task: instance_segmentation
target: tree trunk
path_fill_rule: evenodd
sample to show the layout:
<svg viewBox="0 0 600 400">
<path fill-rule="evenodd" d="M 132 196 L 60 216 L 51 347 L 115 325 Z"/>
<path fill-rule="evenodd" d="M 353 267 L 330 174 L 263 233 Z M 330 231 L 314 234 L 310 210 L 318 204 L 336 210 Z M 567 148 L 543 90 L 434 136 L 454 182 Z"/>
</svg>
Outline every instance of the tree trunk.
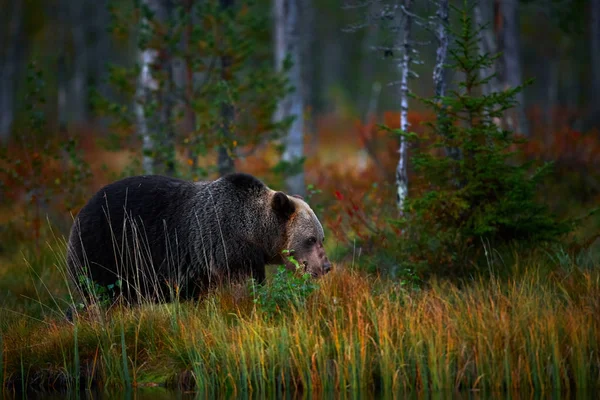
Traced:
<svg viewBox="0 0 600 400">
<path fill-rule="evenodd" d="M 411 12 L 412 4 L 412 0 L 404 0 L 402 7 L 407 12 L 403 12 L 402 34 L 403 52 L 402 61 L 399 66 L 401 71 L 400 102 L 401 102 L 400 123 L 400 127 L 403 132 L 407 132 L 409 127 L 408 116 L 408 99 L 409 91 L 408 82 L 410 70 L 412 48 L 411 39 L 412 17 Z M 401 215 L 403 215 L 405 201 L 408 194 L 408 171 L 407 167 L 408 161 L 408 144 L 405 137 L 401 135 L 399 150 L 399 159 L 396 170 L 397 202 L 397 206 Z"/>
<path fill-rule="evenodd" d="M 172 55 L 167 52 L 161 58 L 161 65 L 160 67 L 164 74 L 164 80 L 160 92 L 160 125 L 161 131 L 159 136 L 161 145 L 158 155 L 155 159 L 155 171 L 165 174 L 169 176 L 174 176 L 176 170 L 175 149 L 175 133 L 172 118 L 173 103 L 172 100 L 172 94 L 174 90 L 173 73 L 173 68 Z"/>
<path fill-rule="evenodd" d="M 300 15 L 300 20 L 299 24 L 303 29 L 300 38 L 300 58 L 302 62 L 301 68 L 302 80 L 303 84 L 301 88 L 302 92 L 303 105 L 305 112 L 304 126 L 305 136 L 309 134 L 310 143 L 309 147 L 306 151 L 307 154 L 315 154 L 318 149 L 318 132 L 316 128 L 315 111 L 313 101 L 313 91 L 315 87 L 310 84 L 315 78 L 315 63 L 313 62 L 315 58 L 311 56 L 315 43 L 316 36 L 315 31 L 315 12 L 313 0 L 301 0 Z M 305 111 L 310 110 L 310 112 Z"/>
<path fill-rule="evenodd" d="M 592 126 L 593 126 L 600 130 L 600 0 L 591 0 L 590 31 L 591 74 L 591 83 L 590 88 L 592 92 L 590 104 L 592 105 L 591 114 L 592 115 L 591 122 Z"/>
<path fill-rule="evenodd" d="M 304 170 L 303 166 L 299 165 L 304 154 L 304 109 L 301 49 L 301 36 L 298 0 L 275 0 L 276 25 L 283 23 L 283 27 L 276 26 L 276 56 L 277 68 L 281 70 L 284 58 L 289 55 L 292 60 L 292 66 L 288 73 L 290 84 L 294 87 L 294 91 L 286 96 L 281 102 L 277 117 L 282 119 L 292 115 L 294 118 L 284 142 L 285 150 L 282 159 L 292 165 L 291 172 L 286 175 L 286 188 L 288 192 L 304 196 L 306 191 Z"/>
<path fill-rule="evenodd" d="M 157 83 L 152 76 L 151 70 L 151 66 L 156 62 L 157 54 L 155 50 L 147 49 L 140 52 L 138 56 L 138 61 L 140 68 L 140 72 L 137 83 L 136 96 L 137 100 L 135 106 L 138 133 L 142 140 L 142 161 L 143 173 L 148 175 L 154 173 L 155 143 L 154 137 L 150 132 L 148 128 L 148 116 L 145 110 L 145 104 L 151 100 L 152 91 L 157 90 Z"/>
<path fill-rule="evenodd" d="M 229 144 L 232 140 L 231 123 L 234 118 L 234 110 L 233 106 L 229 100 L 224 100 L 221 106 L 221 133 L 223 140 L 228 144 L 219 146 L 218 151 L 218 159 L 217 161 L 219 174 L 222 176 L 229 173 L 234 172 L 234 163 L 229 153 Z M 232 62 L 231 56 L 226 52 L 220 56 L 221 66 L 221 79 L 226 82 L 230 80 L 230 70 Z M 233 6 L 235 0 L 220 0 L 221 9 L 225 12 Z"/>
<path fill-rule="evenodd" d="M 273 32 L 274 38 L 274 58 L 275 66 L 278 72 L 282 70 L 284 61 L 286 56 L 286 29 L 285 31 L 286 23 L 286 2 L 289 0 L 274 0 L 273 4 L 274 24 Z M 280 121 L 285 117 L 284 113 L 286 108 L 285 105 L 287 98 L 280 99 L 280 101 L 275 112 L 274 119 L 276 121 Z"/>
<path fill-rule="evenodd" d="M 95 0 L 92 11 L 94 13 L 91 24 L 88 28 L 92 37 L 90 40 L 87 59 L 88 65 L 88 80 L 91 86 L 103 96 L 109 96 L 108 77 L 108 68 L 107 61 L 111 59 L 110 36 L 106 31 L 111 19 L 108 6 L 111 0 Z M 95 116 L 88 114 L 88 119 Z M 86 112 L 90 112 L 86 107 Z"/>
<path fill-rule="evenodd" d="M 448 36 L 447 27 L 449 23 L 449 0 L 439 0 L 438 5 L 438 9 L 436 13 L 437 21 L 436 34 L 436 38 L 438 42 L 438 47 L 436 53 L 436 61 L 433 73 L 433 79 L 435 87 L 435 96 L 439 98 L 445 96 L 446 82 L 445 65 L 447 57 L 448 45 L 449 40 Z"/>
<path fill-rule="evenodd" d="M 502 17 L 503 46 L 504 74 L 504 86 L 513 88 L 522 85 L 522 74 L 520 54 L 520 30 L 519 19 L 518 0 L 502 0 L 500 3 L 500 10 Z M 513 112 L 507 112 L 507 121 L 510 128 L 524 135 L 529 136 L 528 123 L 525 111 L 524 96 L 522 91 L 516 94 L 516 100 L 518 103 Z"/>
<path fill-rule="evenodd" d="M 87 80 L 88 76 L 87 63 L 87 47 L 86 36 L 87 18 L 84 1 L 69 1 L 69 7 L 70 21 L 72 28 L 72 41 L 73 45 L 72 66 L 72 73 L 69 84 L 68 94 L 69 122 L 82 123 L 87 119 L 87 106 L 88 102 L 87 95 Z"/>
<path fill-rule="evenodd" d="M 497 49 L 496 40 L 494 36 L 493 27 L 490 20 L 491 15 L 493 15 L 493 10 L 482 10 L 481 2 L 477 2 L 474 7 L 474 18 L 477 29 L 481 29 L 480 36 L 478 43 L 480 57 L 486 54 L 493 55 L 497 54 Z M 498 77 L 494 76 L 487 84 L 483 85 L 483 93 L 487 95 L 498 91 Z M 480 79 L 498 74 L 495 63 L 488 68 L 480 70 Z"/>
<path fill-rule="evenodd" d="M 374 84 L 375 64 L 377 61 L 373 47 L 377 44 L 380 28 L 378 24 L 371 21 L 377 18 L 377 14 L 381 13 L 379 2 L 373 1 L 369 6 L 367 13 L 367 19 L 368 25 L 364 36 L 361 43 L 362 47 L 361 64 L 360 68 L 361 74 L 362 98 L 359 100 L 360 110 L 363 114 L 362 118 L 365 124 L 373 116 L 370 112 L 370 106 L 372 102 L 372 89 Z"/>
<path fill-rule="evenodd" d="M 3 42 L 3 47 L 0 51 L 3 56 L 3 61 L 0 66 L 0 141 L 5 141 L 9 136 L 14 118 L 15 108 L 15 104 L 16 84 L 23 44 L 21 38 L 23 34 L 23 1 L 14 1 L 7 25 L 7 40 Z"/>
<path fill-rule="evenodd" d="M 445 97 L 446 85 L 446 72 L 445 65 L 447 58 L 449 39 L 448 27 L 449 23 L 449 0 L 438 0 L 438 9 L 436 13 L 437 23 L 435 32 L 438 43 L 438 47 L 436 51 L 436 60 L 433 72 L 433 77 L 435 92 L 435 97 L 440 98 Z M 460 153 L 458 149 L 453 147 L 447 147 L 445 150 L 447 156 L 455 160 L 460 159 Z M 446 116 L 445 110 L 440 110 L 437 117 L 439 121 L 443 121 Z M 449 135 L 448 129 L 444 124 L 440 123 L 439 127 L 442 127 L 442 135 Z"/>
<path fill-rule="evenodd" d="M 185 97 L 185 109 L 184 120 L 186 133 L 190 138 L 189 143 L 188 156 L 191 172 L 193 177 L 197 177 L 197 168 L 198 156 L 196 152 L 196 133 L 197 117 L 192 105 L 194 94 L 194 73 L 192 65 L 192 45 L 191 41 L 194 23 L 194 18 L 191 17 L 186 27 L 184 41 L 184 53 L 185 55 L 183 59 L 184 77 L 183 81 Z M 194 0 L 187 0 L 185 4 L 188 15 L 193 15 L 194 5 Z"/>
<path fill-rule="evenodd" d="M 548 132 L 552 132 L 554 128 L 554 112 L 558 103 L 559 75 L 559 68 L 558 61 L 554 56 L 547 60 L 545 65 L 547 78 L 546 87 L 546 99 L 544 109 L 544 128 Z M 551 135 L 547 135 L 551 138 Z"/>
<path fill-rule="evenodd" d="M 162 174 L 173 175 L 175 171 L 175 141 L 174 128 L 171 120 L 172 108 L 171 100 L 173 84 L 172 57 L 168 49 L 142 49 L 138 56 L 138 61 L 140 68 L 136 91 L 137 102 L 135 108 L 138 129 L 138 133 L 142 139 L 143 160 L 142 165 L 145 174 Z M 151 9 L 157 22 L 168 25 L 170 31 L 171 22 L 170 18 L 172 7 L 170 0 L 143 0 L 143 5 Z M 150 103 L 157 103 L 158 109 L 156 115 L 148 115 L 144 109 Z M 162 83 L 158 82 L 156 77 L 152 75 L 152 69 L 157 66 L 162 73 Z M 141 21 L 142 25 L 147 25 L 150 21 Z M 151 125 L 156 131 L 152 132 L 148 129 Z"/>
</svg>

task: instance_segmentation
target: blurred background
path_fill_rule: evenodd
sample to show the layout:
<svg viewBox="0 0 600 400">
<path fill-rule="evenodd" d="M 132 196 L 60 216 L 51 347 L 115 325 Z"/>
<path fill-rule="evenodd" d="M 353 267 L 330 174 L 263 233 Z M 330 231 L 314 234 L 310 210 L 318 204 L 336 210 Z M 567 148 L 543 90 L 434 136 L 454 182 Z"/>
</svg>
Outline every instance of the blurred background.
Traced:
<svg viewBox="0 0 600 400">
<path fill-rule="evenodd" d="M 85 0 L 2 0 L 0 22 L 0 83 L 0 131 L 4 140 L 12 133 L 16 133 L 25 108 L 25 81 L 28 62 L 35 59 L 46 72 L 48 119 L 50 125 L 97 126 L 98 122 L 91 108 L 89 90 L 94 87 L 102 93 L 111 93 L 107 70 L 110 64 L 129 65 L 136 62 L 138 47 L 129 35 L 120 35 L 110 30 L 115 21 L 113 13 L 133 6 L 135 1 Z M 525 108 L 532 118 L 542 115 L 545 122 L 567 120 L 570 127 L 581 131 L 593 128 L 598 122 L 597 95 L 600 91 L 598 55 L 600 51 L 597 26 L 598 2 L 594 0 L 523 0 L 515 2 L 516 12 L 510 16 L 497 15 L 504 9 L 498 6 L 503 0 L 480 1 L 484 22 L 489 23 L 500 52 L 508 44 L 517 46 L 523 78 L 535 78 L 535 82 L 525 90 Z M 381 82 L 382 88 L 376 112 L 398 110 L 397 88 L 388 84 L 398 81 L 397 56 L 375 48 L 388 46 L 395 40 L 393 31 L 386 30 L 384 24 L 376 18 L 385 2 L 346 2 L 339 0 L 299 0 L 302 22 L 300 26 L 305 55 L 302 59 L 307 104 L 314 119 L 332 113 L 344 113 L 359 116 L 367 111 L 373 82 Z M 433 86 L 428 81 L 437 45 L 426 31 L 415 29 L 418 40 L 425 42 L 417 48 L 422 64 L 415 69 L 420 78 L 411 90 L 424 95 L 432 92 Z M 502 40 L 502 18 L 514 18 L 518 28 L 515 45 Z M 424 17 L 435 14 L 436 6 L 434 1 L 419 1 L 414 4 L 415 13 Z M 272 4 L 265 0 L 262 12 L 271 13 Z M 134 28 L 127 33 L 134 35 Z"/>
<path fill-rule="evenodd" d="M 307 195 L 321 195 L 323 210 L 341 199 L 364 205 L 372 190 L 381 210 L 394 209 L 394 177 L 398 156 L 398 138 L 378 128 L 379 123 L 395 129 L 400 126 L 400 100 L 405 16 L 412 15 L 410 91 L 419 97 L 434 95 L 433 70 L 439 43 L 435 31 L 440 25 L 437 1 L 256 0 L 244 2 L 236 0 L 0 0 L 0 132 L 3 172 L 0 199 L 4 205 L 3 226 L 22 214 L 29 232 L 39 231 L 46 215 L 66 231 L 71 217 L 95 188 L 119 176 L 135 173 L 163 173 L 194 179 L 213 177 L 235 169 L 253 173 L 276 185 Z M 573 204 L 596 204 L 600 190 L 597 174 L 600 152 L 600 0 L 482 0 L 468 3 L 474 24 L 480 27 L 480 51 L 503 54 L 495 61 L 496 89 L 518 86 L 532 79 L 519 96 L 515 117 L 507 117 L 508 127 L 531 139 L 525 148 L 527 157 L 555 162 L 555 188 L 542 194 L 560 212 L 571 210 Z M 407 115 L 412 131 L 422 131 L 422 122 L 432 118 L 421 102 L 410 98 Z M 450 48 L 458 14 L 452 7 L 464 5 L 462 1 L 450 1 Z M 450 68 L 443 73 L 450 91 L 460 77 Z M 411 2 L 411 13 L 401 11 Z M 295 183 L 288 177 L 302 175 Z"/>
</svg>

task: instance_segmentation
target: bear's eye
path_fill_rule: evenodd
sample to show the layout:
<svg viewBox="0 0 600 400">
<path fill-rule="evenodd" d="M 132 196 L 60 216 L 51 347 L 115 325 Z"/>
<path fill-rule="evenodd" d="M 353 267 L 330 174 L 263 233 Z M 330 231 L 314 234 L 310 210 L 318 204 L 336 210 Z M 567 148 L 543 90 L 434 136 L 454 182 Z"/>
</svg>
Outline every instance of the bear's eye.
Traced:
<svg viewBox="0 0 600 400">
<path fill-rule="evenodd" d="M 306 242 L 307 245 L 310 246 L 314 245 L 317 241 L 318 240 L 314 237 L 311 237 L 307 239 Z"/>
</svg>

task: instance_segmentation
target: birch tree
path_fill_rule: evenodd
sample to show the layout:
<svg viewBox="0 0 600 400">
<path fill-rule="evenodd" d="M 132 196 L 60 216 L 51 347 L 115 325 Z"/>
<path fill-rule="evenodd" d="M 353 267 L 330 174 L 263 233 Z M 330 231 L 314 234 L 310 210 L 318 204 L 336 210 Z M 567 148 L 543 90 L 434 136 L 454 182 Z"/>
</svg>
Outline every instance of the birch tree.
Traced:
<svg viewBox="0 0 600 400">
<path fill-rule="evenodd" d="M 138 52 L 138 59 L 139 73 L 137 82 L 135 111 L 138 133 L 142 140 L 142 167 L 144 174 L 164 173 L 172 174 L 174 166 L 171 161 L 174 157 L 174 150 L 175 146 L 170 119 L 171 110 L 167 98 L 171 85 L 170 55 L 166 52 L 160 57 L 160 52 L 165 50 L 149 47 L 147 35 L 153 35 L 153 28 L 159 24 L 168 25 L 170 6 L 169 0 L 142 0 L 142 15 L 139 28 L 140 42 L 141 47 Z M 165 74 L 160 82 L 153 73 L 157 68 Z"/>
<path fill-rule="evenodd" d="M 138 133 L 142 140 L 142 166 L 144 174 L 163 173 L 172 175 L 174 171 L 175 145 L 173 128 L 171 122 L 171 108 L 170 94 L 172 82 L 171 55 L 167 49 L 150 47 L 146 42 L 148 38 L 144 35 L 152 35 L 154 27 L 158 25 L 169 26 L 169 21 L 172 5 L 169 0 L 142 0 L 142 16 L 139 31 L 141 47 L 138 53 L 138 59 L 139 73 L 137 82 L 135 111 Z M 160 80 L 152 74 L 157 69 L 162 75 Z"/>
<path fill-rule="evenodd" d="M 154 168 L 154 159 L 153 154 L 155 146 L 154 139 L 148 129 L 148 119 L 144 104 L 145 100 L 149 98 L 150 92 L 158 87 L 156 80 L 152 77 L 151 68 L 157 57 L 157 51 L 150 49 L 146 49 L 138 52 L 138 62 L 140 70 L 138 78 L 136 94 L 137 101 L 135 107 L 138 134 L 141 138 L 142 142 L 142 163 L 143 173 L 148 175 L 153 174 Z"/>
<path fill-rule="evenodd" d="M 473 7 L 474 19 L 480 37 L 478 42 L 479 54 L 481 56 L 497 54 L 497 47 L 492 26 L 488 21 L 492 18 L 490 18 L 494 11 L 487 8 L 490 6 L 489 2 L 485 2 L 477 1 Z M 487 83 L 483 84 L 482 89 L 485 94 L 490 94 L 498 91 L 497 75 L 496 61 L 487 68 L 481 68 L 479 72 L 480 78 L 484 79 L 487 77 L 491 77 Z"/>
<path fill-rule="evenodd" d="M 286 179 L 286 189 L 291 193 L 305 195 L 305 178 L 304 169 L 302 164 L 304 155 L 304 110 L 301 50 L 301 36 L 299 0 L 274 0 L 275 26 L 275 55 L 276 66 L 279 71 L 283 71 L 285 59 L 289 57 L 292 63 L 288 71 L 288 79 L 294 90 L 283 99 L 276 114 L 276 118 L 280 120 L 290 117 L 294 118 L 284 140 L 285 150 L 281 159 L 290 166 Z"/>
<path fill-rule="evenodd" d="M 435 89 L 435 96 L 439 98 L 444 96 L 446 87 L 445 70 L 445 66 L 447 57 L 449 40 L 447 29 L 449 21 L 449 0 L 438 0 L 438 9 L 436 13 L 436 24 L 435 33 L 438 44 L 438 47 L 436 51 L 436 60 L 433 72 L 433 78 Z"/>
<path fill-rule="evenodd" d="M 403 17 L 402 28 L 402 47 L 403 49 L 402 60 L 399 65 L 401 77 L 400 86 L 400 102 L 401 106 L 400 119 L 400 128 L 405 134 L 408 130 L 409 125 L 408 118 L 408 105 L 409 89 L 408 84 L 412 55 L 411 32 L 413 19 L 412 8 L 412 0 L 403 0 L 401 7 Z M 403 134 L 400 138 L 399 157 L 395 175 L 396 179 L 397 194 L 396 198 L 397 206 L 402 215 L 408 191 L 408 145 L 406 137 Z"/>
<path fill-rule="evenodd" d="M 155 49 L 145 48 L 138 52 L 137 60 L 139 68 L 139 73 L 136 88 L 136 97 L 135 110 L 138 134 L 141 138 L 142 142 L 142 163 L 143 173 L 148 175 L 153 174 L 154 168 L 154 159 L 153 154 L 155 146 L 154 139 L 149 131 L 148 120 L 149 116 L 146 110 L 145 104 L 149 101 L 152 91 L 157 90 L 158 85 L 152 74 L 152 66 L 156 61 L 158 53 Z M 145 16 L 141 18 L 140 31 L 149 28 L 149 22 Z M 153 7 L 152 0 L 144 0 L 143 4 L 148 7 Z"/>
<path fill-rule="evenodd" d="M 439 0 L 437 6 L 438 6 L 436 14 L 432 24 L 434 32 L 438 45 L 436 52 L 436 59 L 433 74 L 434 90 L 436 99 L 440 99 L 446 95 L 446 74 L 445 65 L 447 61 L 449 38 L 448 26 L 449 24 L 449 0 Z M 441 131 L 444 135 L 449 135 L 446 121 L 446 113 L 444 109 L 440 109 L 437 117 L 441 127 L 447 127 Z M 455 160 L 460 159 L 460 153 L 458 149 L 453 147 L 447 147 L 446 152 L 447 156 Z"/>
</svg>

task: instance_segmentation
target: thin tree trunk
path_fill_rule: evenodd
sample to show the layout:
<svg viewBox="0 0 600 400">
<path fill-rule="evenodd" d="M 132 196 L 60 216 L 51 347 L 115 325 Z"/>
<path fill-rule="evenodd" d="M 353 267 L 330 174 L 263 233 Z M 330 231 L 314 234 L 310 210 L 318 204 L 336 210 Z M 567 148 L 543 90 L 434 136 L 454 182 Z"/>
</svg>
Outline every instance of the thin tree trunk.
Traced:
<svg viewBox="0 0 600 400">
<path fill-rule="evenodd" d="M 187 0 L 186 5 L 186 10 L 190 18 L 185 30 L 184 51 L 185 55 L 183 59 L 184 75 L 185 107 L 185 113 L 184 117 L 186 134 L 190 135 L 191 139 L 189 143 L 190 147 L 188 151 L 188 157 L 192 175 L 195 176 L 197 172 L 197 162 L 198 156 L 195 149 L 196 143 L 196 114 L 192 106 L 194 94 L 194 72 L 192 66 L 192 45 L 191 41 L 194 21 L 193 14 L 195 0 Z"/>
<path fill-rule="evenodd" d="M 160 139 L 161 147 L 159 153 L 159 157 L 155 157 L 155 171 L 159 171 L 169 176 L 174 176 L 176 168 L 175 161 L 175 133 L 172 118 L 172 111 L 173 107 L 172 100 L 172 92 L 174 87 L 173 78 L 173 66 L 171 54 L 166 53 L 161 59 L 161 69 L 164 74 L 164 81 L 160 91 L 160 124 L 161 130 Z"/>
<path fill-rule="evenodd" d="M 140 72 L 137 83 L 136 96 L 137 100 L 135 106 L 138 133 L 142 140 L 142 165 L 144 174 L 148 175 L 154 173 L 155 141 L 153 136 L 148 129 L 148 115 L 146 115 L 145 108 L 146 103 L 150 101 L 152 91 L 157 89 L 157 83 L 152 76 L 151 71 L 151 66 L 156 62 L 157 54 L 155 50 L 147 49 L 140 52 L 138 56 L 138 61 L 140 68 Z"/>
<path fill-rule="evenodd" d="M 283 23 L 283 27 L 276 27 L 276 56 L 277 68 L 281 70 L 283 61 L 288 54 L 291 58 L 293 63 L 288 73 L 288 78 L 294 89 L 280 104 L 281 111 L 278 111 L 277 118 L 295 117 L 284 140 L 285 150 L 282 159 L 293 165 L 292 172 L 286 176 L 286 188 L 288 192 L 300 195 L 305 195 L 305 176 L 303 166 L 298 167 L 304 154 L 304 109 L 301 50 L 300 15 L 298 4 L 298 0 L 275 0 L 276 25 Z"/>
<path fill-rule="evenodd" d="M 592 111 L 591 109 L 592 116 L 591 120 L 592 126 L 594 126 L 600 130 L 600 0 L 591 0 L 590 31 L 591 75 L 591 86 L 592 94 L 591 99 Z"/>
<path fill-rule="evenodd" d="M 8 24 L 8 31 L 6 43 L 6 47 L 0 50 L 4 52 L 4 59 L 0 66 L 0 141 L 4 141 L 9 137 L 14 117 L 15 109 L 15 101 L 17 74 L 20 62 L 20 53 L 22 42 L 18 39 L 22 36 L 23 20 L 23 1 L 14 1 Z"/>
<path fill-rule="evenodd" d="M 445 96 L 446 82 L 445 65 L 447 57 L 448 45 L 449 40 L 448 36 L 447 27 L 449 23 L 449 0 L 438 0 L 438 9 L 436 13 L 437 20 L 436 37 L 438 41 L 438 47 L 436 53 L 436 61 L 433 73 L 433 79 L 435 86 L 435 96 L 439 98 Z"/>
<path fill-rule="evenodd" d="M 299 26 L 304 27 L 300 36 L 300 56 L 302 63 L 301 70 L 303 86 L 301 87 L 305 119 L 304 124 L 305 136 L 309 134 L 310 144 L 305 152 L 308 154 L 315 154 L 318 149 L 318 133 L 315 123 L 315 113 L 313 101 L 313 92 L 314 87 L 310 84 L 315 78 L 315 58 L 311 56 L 312 49 L 315 47 L 315 41 L 316 37 L 315 30 L 315 12 L 313 0 L 301 0 L 300 12 L 301 11 Z M 310 109 L 310 113 L 305 111 Z"/>
<path fill-rule="evenodd" d="M 221 104 L 221 133 L 224 140 L 228 143 L 232 141 L 231 123 L 234 117 L 234 107 L 228 99 Z M 218 158 L 217 163 L 220 176 L 230 173 L 234 171 L 234 163 L 229 153 L 228 145 L 221 145 L 218 149 Z M 227 83 L 230 79 L 230 70 L 232 62 L 231 56 L 228 54 L 224 54 L 220 56 L 221 66 L 221 79 Z M 234 1 L 232 0 L 220 0 L 220 5 L 222 10 L 225 11 L 233 7 Z"/>
<path fill-rule="evenodd" d="M 503 29 L 504 61 L 504 69 L 505 87 L 516 87 L 522 85 L 522 74 L 520 54 L 520 34 L 518 0 L 504 0 L 500 2 L 500 8 L 502 16 Z M 528 123 L 525 111 L 524 97 L 523 92 L 519 92 L 516 96 L 517 105 L 515 108 L 515 113 L 511 112 L 507 113 L 508 123 L 511 128 L 524 135 L 529 136 Z"/>
<path fill-rule="evenodd" d="M 154 171 L 159 173 L 174 176 L 176 167 L 175 162 L 175 131 L 172 119 L 172 113 L 173 107 L 172 94 L 175 90 L 174 79 L 174 67 L 173 56 L 170 49 L 168 45 L 160 50 L 159 59 L 160 64 L 159 67 L 162 74 L 162 83 L 159 88 L 159 103 L 160 111 L 159 122 L 160 130 L 157 142 L 161 143 L 154 161 Z M 174 5 L 171 0 L 157 0 L 156 9 L 157 16 L 160 22 L 166 25 L 167 33 L 169 37 L 172 35 L 173 28 L 172 17 Z"/>
<path fill-rule="evenodd" d="M 546 74 L 547 78 L 546 87 L 546 103 L 544 109 L 544 128 L 551 132 L 554 126 L 554 111 L 556 108 L 558 101 L 559 68 L 557 59 L 553 56 L 548 60 L 546 62 Z M 552 135 L 548 135 L 551 139 Z"/>
<path fill-rule="evenodd" d="M 70 118 L 68 101 L 69 97 L 70 69 L 68 67 L 67 52 L 68 44 L 70 41 L 70 14 L 71 6 L 67 0 L 58 0 L 56 6 L 52 9 L 55 13 L 55 17 L 57 20 L 57 27 L 55 34 L 58 39 L 58 45 L 56 50 L 58 55 L 56 68 L 57 96 L 56 100 L 57 104 L 57 117 L 58 125 L 60 130 L 66 130 Z"/>
<path fill-rule="evenodd" d="M 447 58 L 449 39 L 448 27 L 449 21 L 449 0 L 438 0 L 438 8 L 436 14 L 437 20 L 437 24 L 435 32 L 438 43 L 438 47 L 436 51 L 436 60 L 433 72 L 433 77 L 435 92 L 435 97 L 440 99 L 445 96 L 446 88 L 446 71 L 445 66 Z M 447 156 L 455 160 L 460 159 L 460 154 L 458 149 L 453 147 L 447 147 L 445 150 Z M 440 110 L 437 119 L 442 122 L 446 119 L 446 114 L 445 110 Z M 450 134 L 447 126 L 440 122 L 442 129 L 442 135 L 448 136 Z"/>
<path fill-rule="evenodd" d="M 140 68 L 136 91 L 137 102 L 135 108 L 138 127 L 138 132 L 142 139 L 142 146 L 143 156 L 142 163 L 144 174 L 150 174 L 159 173 L 173 175 L 175 171 L 175 146 L 174 129 L 171 119 L 172 110 L 171 93 L 173 85 L 172 56 L 167 49 L 160 49 L 161 55 L 156 49 L 143 49 L 138 56 L 138 61 Z M 170 27 L 170 17 L 172 9 L 170 0 L 143 0 L 143 5 L 151 9 L 157 22 L 165 24 Z M 158 101 L 158 111 L 155 116 L 146 114 L 145 105 Z M 163 74 L 161 85 L 152 74 L 152 69 L 157 65 Z M 157 131 L 151 132 L 149 127 L 154 126 Z M 142 21 L 143 26 L 150 21 Z"/>
<path fill-rule="evenodd" d="M 362 58 L 360 67 L 362 84 L 362 97 L 359 101 L 360 107 L 363 113 L 363 121 L 366 122 L 374 116 L 369 113 L 372 100 L 372 92 L 373 84 L 376 58 L 373 49 L 377 42 L 379 30 L 378 24 L 372 22 L 379 11 L 379 2 L 373 1 L 369 6 L 367 18 L 368 25 L 366 28 L 366 32 L 362 40 Z"/>
<path fill-rule="evenodd" d="M 407 12 L 403 12 L 402 36 L 403 44 L 403 55 L 401 64 L 399 66 L 401 70 L 400 103 L 401 101 L 400 123 L 400 127 L 403 132 L 407 132 L 409 127 L 408 116 L 408 99 L 409 91 L 408 82 L 410 70 L 412 48 L 411 39 L 412 17 L 411 12 L 412 4 L 412 0 L 404 0 L 402 7 Z M 397 202 L 397 206 L 401 215 L 403 215 L 405 201 L 408 194 L 408 144 L 405 137 L 401 135 L 399 150 L 399 159 L 396 170 Z"/>
<path fill-rule="evenodd" d="M 285 40 L 286 12 L 285 12 L 287 0 L 274 0 L 273 4 L 274 24 L 273 32 L 274 40 L 274 60 L 276 69 L 280 72 L 282 70 L 284 61 L 286 56 L 286 44 Z M 274 119 L 276 121 L 281 121 L 285 116 L 284 114 L 286 109 L 285 104 L 288 98 L 283 98 L 279 103 L 275 112 Z"/>
<path fill-rule="evenodd" d="M 482 10 L 482 2 L 477 2 L 474 6 L 474 16 L 475 28 L 480 31 L 480 36 L 478 42 L 479 55 L 483 57 L 486 55 L 493 56 L 497 54 L 497 45 L 494 33 L 492 29 L 493 25 L 492 23 L 496 5 L 484 2 L 486 9 Z M 482 94 L 487 95 L 499 92 L 497 59 L 489 67 L 479 69 L 479 75 L 480 79 L 489 78 L 488 82 L 482 86 Z M 500 129 L 503 122 L 498 118 L 494 118 L 492 122 Z"/>
<path fill-rule="evenodd" d="M 86 21 L 85 2 L 81 1 L 69 1 L 69 7 L 70 21 L 72 28 L 73 54 L 73 61 L 72 76 L 70 77 L 68 98 L 70 122 L 81 123 L 87 119 L 87 79 L 88 75 L 87 64 Z"/>
<path fill-rule="evenodd" d="M 497 46 L 492 27 L 488 20 L 490 13 L 488 12 L 483 13 L 481 2 L 477 2 L 474 7 L 474 18 L 477 29 L 481 29 L 480 36 L 478 43 L 480 57 L 486 54 L 493 55 L 497 54 Z M 483 78 L 493 76 L 489 82 L 483 86 L 483 93 L 488 95 L 498 91 L 498 80 L 496 67 L 495 63 L 488 68 L 480 70 L 480 78 L 483 79 Z"/>
</svg>

